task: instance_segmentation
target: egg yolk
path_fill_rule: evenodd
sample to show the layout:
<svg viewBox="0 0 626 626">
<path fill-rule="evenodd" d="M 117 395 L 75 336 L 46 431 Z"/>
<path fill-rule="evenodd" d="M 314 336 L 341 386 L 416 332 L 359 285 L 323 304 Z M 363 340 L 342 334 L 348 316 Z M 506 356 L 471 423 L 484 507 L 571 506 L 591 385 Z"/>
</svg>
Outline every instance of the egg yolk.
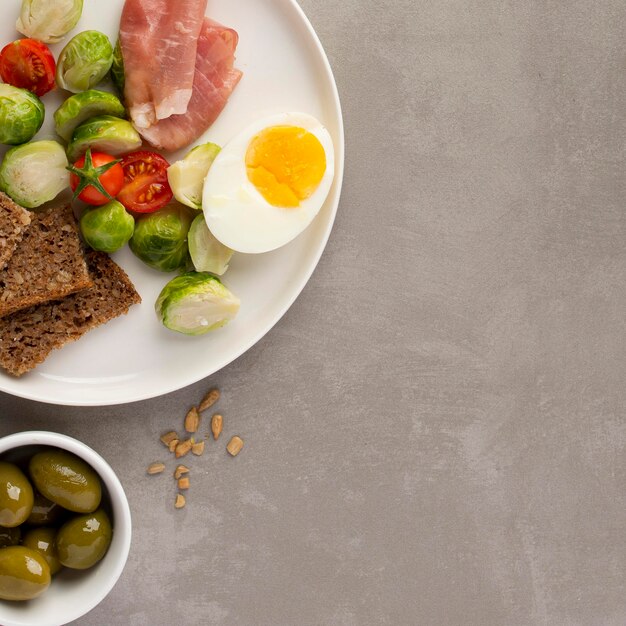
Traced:
<svg viewBox="0 0 626 626">
<path fill-rule="evenodd" d="M 299 206 L 301 201 L 311 196 L 319 185 L 326 170 L 326 155 L 322 145 L 316 136 L 300 127 L 288 126 L 275 126 L 263 130 L 253 138 L 248 147 L 245 159 L 248 179 L 272 206 L 291 208 Z"/>
</svg>

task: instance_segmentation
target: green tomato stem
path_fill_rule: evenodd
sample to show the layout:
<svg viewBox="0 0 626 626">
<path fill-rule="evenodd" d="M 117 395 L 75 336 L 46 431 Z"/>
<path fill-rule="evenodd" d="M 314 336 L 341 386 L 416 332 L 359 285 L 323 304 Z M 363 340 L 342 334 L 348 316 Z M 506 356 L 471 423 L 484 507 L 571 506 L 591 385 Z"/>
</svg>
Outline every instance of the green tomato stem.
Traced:
<svg viewBox="0 0 626 626">
<path fill-rule="evenodd" d="M 74 201 L 86 187 L 91 186 L 103 195 L 110 200 L 116 199 L 108 193 L 100 181 L 100 177 L 110 169 L 122 161 L 118 159 L 97 167 L 94 167 L 91 152 L 91 148 L 88 148 L 85 154 L 85 161 L 82 168 L 78 168 L 74 165 L 70 165 L 66 169 L 80 178 L 79 183 L 72 197 Z"/>
</svg>

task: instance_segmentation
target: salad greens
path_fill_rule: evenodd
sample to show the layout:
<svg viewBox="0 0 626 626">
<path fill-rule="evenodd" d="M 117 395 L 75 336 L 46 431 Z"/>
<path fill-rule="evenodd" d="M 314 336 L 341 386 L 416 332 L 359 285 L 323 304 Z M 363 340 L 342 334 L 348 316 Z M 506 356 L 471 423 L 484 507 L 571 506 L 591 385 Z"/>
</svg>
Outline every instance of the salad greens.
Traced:
<svg viewBox="0 0 626 626">
<path fill-rule="evenodd" d="M 18 88 L 4 83 L 0 83 L 0 144 L 16 145 L 27 142 L 38 132 L 44 122 L 45 112 L 43 103 L 36 95 L 25 89 Z"/>
<path fill-rule="evenodd" d="M 80 223 L 81 232 L 87 244 L 95 250 L 112 253 L 123 247 L 132 237 L 134 230 L 134 220 L 121 203 L 115 200 L 101 206 L 88 208 L 81 214 Z"/>
<path fill-rule="evenodd" d="M 72 38 L 62 51 L 57 61 L 56 80 L 58 86 L 69 91 L 76 93 L 90 89 L 102 81 L 110 69 L 113 61 L 113 49 L 108 37 L 99 31 L 90 30 L 81 32 Z"/>
<path fill-rule="evenodd" d="M 218 241 L 210 231 L 207 225 L 203 214 L 201 213 L 194 218 L 191 225 L 188 236 L 188 242 L 189 250 L 192 262 L 196 270 L 210 272 L 214 274 L 221 275 L 225 273 L 234 251 Z"/>
<path fill-rule="evenodd" d="M 87 148 L 114 155 L 118 155 L 138 149 L 143 144 L 140 136 L 129 121 L 109 115 L 101 115 L 87 120 L 81 124 L 74 130 L 71 141 L 67 147 L 68 158 L 73 161 L 86 152 Z"/>
<path fill-rule="evenodd" d="M 67 33 L 75 27 L 81 17 L 83 6 L 83 0 L 22 0 L 21 12 L 16 24 L 17 31 L 28 37 L 47 43 L 56 43 L 62 40 Z"/>
</svg>

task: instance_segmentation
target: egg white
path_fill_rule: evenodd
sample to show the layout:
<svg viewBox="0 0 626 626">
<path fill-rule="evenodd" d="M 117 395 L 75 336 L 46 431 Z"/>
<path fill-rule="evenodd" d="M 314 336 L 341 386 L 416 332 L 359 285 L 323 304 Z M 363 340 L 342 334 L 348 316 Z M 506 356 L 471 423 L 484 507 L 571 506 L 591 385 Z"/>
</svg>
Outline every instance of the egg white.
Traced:
<svg viewBox="0 0 626 626">
<path fill-rule="evenodd" d="M 282 113 L 256 121 L 238 134 L 223 148 L 214 161 L 205 180 L 203 192 L 203 209 L 207 225 L 212 233 L 221 243 L 238 252 L 251 253 L 264 253 L 283 246 L 305 230 L 319 212 L 330 190 L 334 175 L 334 150 L 332 140 L 326 128 L 313 116 L 303 113 Z M 294 126 L 303 128 L 312 134 L 320 141 L 326 156 L 326 170 L 318 187 L 310 197 L 302 201 L 298 207 L 286 208 L 272 206 L 248 179 L 245 158 L 248 147 L 253 138 L 264 129 L 274 126 Z"/>
</svg>

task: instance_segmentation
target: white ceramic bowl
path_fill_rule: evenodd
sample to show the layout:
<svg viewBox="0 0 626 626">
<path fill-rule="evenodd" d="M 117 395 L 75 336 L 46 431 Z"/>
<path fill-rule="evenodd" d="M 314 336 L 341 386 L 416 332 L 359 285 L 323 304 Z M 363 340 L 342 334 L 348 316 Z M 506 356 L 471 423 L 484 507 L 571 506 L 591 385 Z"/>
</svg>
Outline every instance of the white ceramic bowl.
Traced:
<svg viewBox="0 0 626 626">
<path fill-rule="evenodd" d="M 128 502 L 121 483 L 107 462 L 91 448 L 77 440 L 61 434 L 42 431 L 27 431 L 0 438 L 0 454 L 4 458 L 8 453 L 11 460 L 29 456 L 37 450 L 33 446 L 57 447 L 75 454 L 91 465 L 101 478 L 103 485 L 103 499 L 108 496 L 112 513 L 113 539 L 107 554 L 97 565 L 88 570 L 80 571 L 63 570 L 53 577 L 52 583 L 46 592 L 36 599 L 26 602 L 10 602 L 0 600 L 0 623 L 4 626 L 59 626 L 77 619 L 87 613 L 102 601 L 111 590 L 123 571 L 129 552 L 131 540 L 131 517 Z"/>
</svg>

